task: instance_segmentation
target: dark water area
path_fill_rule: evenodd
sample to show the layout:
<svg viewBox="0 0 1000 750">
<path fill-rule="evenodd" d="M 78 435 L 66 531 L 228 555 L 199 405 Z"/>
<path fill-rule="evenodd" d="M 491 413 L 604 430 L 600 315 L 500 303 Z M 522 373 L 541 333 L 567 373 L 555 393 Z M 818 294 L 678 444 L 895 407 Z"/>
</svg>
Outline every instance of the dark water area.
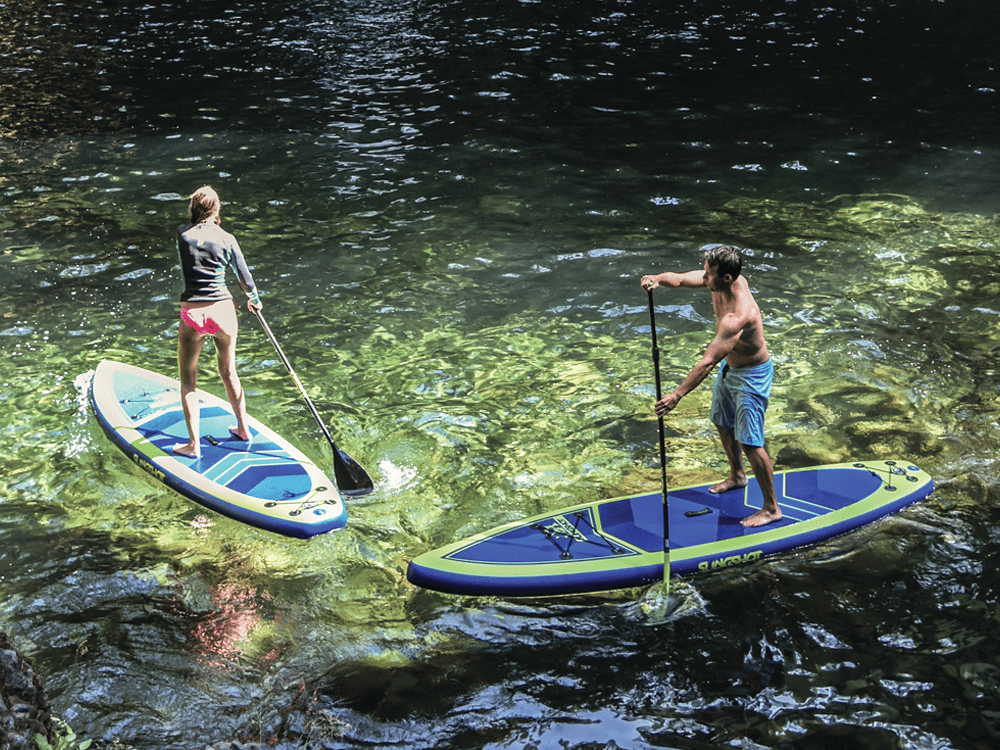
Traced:
<svg viewBox="0 0 1000 750">
<path fill-rule="evenodd" d="M 311 748 L 994 748 L 1000 736 L 1000 534 L 1000 375 L 998 24 L 998 5 L 987 1 L 829 2 L 473 2 L 149 3 L 0 1 L 0 611 L 0 626 L 45 676 L 53 703 L 81 737 L 145 748 L 189 750 L 232 738 Z M 906 457 L 936 477 L 929 500 L 855 533 L 797 553 L 674 583 L 683 611 L 667 625 L 650 620 L 659 589 L 532 601 L 438 596 L 405 583 L 406 562 L 422 552 L 526 514 L 660 486 L 644 272 L 697 268 L 701 246 L 722 241 L 746 248 L 748 278 L 763 311 L 778 374 L 767 424 L 769 450 L 779 469 L 845 460 Z M 185 219 L 185 196 L 205 182 L 221 191 L 225 226 L 239 237 L 260 285 L 269 321 L 339 443 L 373 473 L 377 491 L 349 502 L 348 528 L 307 542 L 276 537 L 204 511 L 135 470 L 98 429 L 85 398 L 90 372 L 105 357 L 171 373 L 175 366 L 177 276 L 173 229 Z M 252 413 L 329 467 L 328 447 L 265 338 L 244 315 L 238 359 Z M 664 383 L 679 382 L 710 339 L 713 312 L 707 294 L 661 292 L 656 298 Z M 709 480 L 725 468 L 701 387 L 667 420 L 668 475 L 674 486 Z M 206 350 L 200 385 L 222 392 Z"/>
<path fill-rule="evenodd" d="M 392 184 L 395 160 L 420 161 L 439 179 L 452 173 L 457 149 L 463 169 L 515 180 L 536 155 L 560 164 L 560 180 L 606 192 L 622 180 L 646 179 L 652 192 L 713 192 L 739 169 L 742 188 L 803 199 L 836 193 L 846 185 L 877 192 L 921 188 L 916 198 L 946 202 L 945 207 L 989 211 L 982 188 L 996 195 L 996 6 L 990 2 L 820 3 L 785 1 L 750 4 L 729 2 L 321 3 L 275 9 L 271 3 L 201 3 L 180 13 L 171 4 L 87 3 L 6 5 L 2 10 L 13 47 L 4 56 L 3 127 L 10 136 L 57 137 L 69 134 L 250 132 L 305 137 L 360 158 L 367 184 L 340 187 L 339 198 L 369 199 L 381 193 L 378 177 Z"/>
</svg>

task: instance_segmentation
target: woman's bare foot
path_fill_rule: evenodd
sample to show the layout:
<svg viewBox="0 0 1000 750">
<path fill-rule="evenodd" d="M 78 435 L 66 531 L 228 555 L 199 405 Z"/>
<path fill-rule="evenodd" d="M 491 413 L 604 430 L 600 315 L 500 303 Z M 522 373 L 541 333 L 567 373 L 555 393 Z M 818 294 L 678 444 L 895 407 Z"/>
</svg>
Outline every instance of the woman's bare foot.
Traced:
<svg viewBox="0 0 1000 750">
<path fill-rule="evenodd" d="M 720 494 L 735 489 L 741 489 L 746 487 L 747 481 L 745 477 L 741 479 L 730 477 L 709 488 L 709 491 L 714 494 Z"/>
<path fill-rule="evenodd" d="M 250 438 L 249 432 L 240 432 L 238 426 L 229 426 L 229 431 L 234 438 L 240 440 L 244 441 L 248 441 Z"/>
<path fill-rule="evenodd" d="M 756 527 L 763 526 L 781 519 L 782 515 L 780 509 L 772 511 L 765 508 L 746 518 L 741 521 L 741 525 L 748 527 Z"/>
<path fill-rule="evenodd" d="M 193 446 L 189 443 L 178 443 L 173 446 L 172 451 L 177 454 L 189 458 L 200 459 L 200 451 L 198 446 Z"/>
</svg>

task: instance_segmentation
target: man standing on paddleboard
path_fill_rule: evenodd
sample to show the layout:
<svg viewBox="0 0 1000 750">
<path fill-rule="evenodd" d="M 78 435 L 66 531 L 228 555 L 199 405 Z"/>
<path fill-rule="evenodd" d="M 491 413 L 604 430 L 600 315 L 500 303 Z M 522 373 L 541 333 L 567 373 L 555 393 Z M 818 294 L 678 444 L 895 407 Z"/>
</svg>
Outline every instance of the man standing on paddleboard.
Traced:
<svg viewBox="0 0 1000 750">
<path fill-rule="evenodd" d="M 256 286 L 235 236 L 221 228 L 219 196 L 213 188 L 205 185 L 190 196 L 190 223 L 178 229 L 178 249 L 185 287 L 181 296 L 180 325 L 178 333 L 178 365 L 183 409 L 189 434 L 189 442 L 175 445 L 172 452 L 191 458 L 200 458 L 199 406 L 196 388 L 198 361 L 206 336 L 211 336 L 215 341 L 219 373 L 238 424 L 230 428 L 231 435 L 238 440 L 249 440 L 244 390 L 236 370 L 235 354 L 238 326 L 236 303 L 225 284 L 226 267 L 230 267 L 236 273 L 240 285 L 248 297 L 248 310 L 253 311 L 262 309 Z"/>
<path fill-rule="evenodd" d="M 711 291 L 716 322 L 716 334 L 699 362 L 676 389 L 655 403 L 655 412 L 661 418 L 674 410 L 681 399 L 700 384 L 720 361 L 724 363 L 715 381 L 710 417 L 718 432 L 730 466 L 729 476 L 709 490 L 716 494 L 746 487 L 748 481 L 743 461 L 744 454 L 762 490 L 764 502 L 763 509 L 740 521 L 745 526 L 762 526 L 783 517 L 776 500 L 771 459 L 764 447 L 764 418 L 770 395 L 773 377 L 773 364 L 765 341 L 761 313 L 742 272 L 742 255 L 736 247 L 716 245 L 705 252 L 703 270 L 680 273 L 666 272 L 642 277 L 641 286 L 647 290 L 663 287 L 706 288 Z"/>
</svg>

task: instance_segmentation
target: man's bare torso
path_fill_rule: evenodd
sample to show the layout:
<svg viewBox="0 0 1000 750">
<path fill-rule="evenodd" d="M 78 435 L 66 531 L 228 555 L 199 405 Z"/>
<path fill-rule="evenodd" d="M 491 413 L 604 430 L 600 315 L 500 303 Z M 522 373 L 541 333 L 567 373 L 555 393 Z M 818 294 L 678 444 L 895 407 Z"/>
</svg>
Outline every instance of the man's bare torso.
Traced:
<svg viewBox="0 0 1000 750">
<path fill-rule="evenodd" d="M 735 368 L 751 367 L 766 362 L 770 357 L 764 336 L 762 316 L 759 308 L 744 277 L 740 275 L 733 283 L 728 293 L 712 291 L 717 333 L 720 329 L 723 319 L 729 316 L 734 316 L 729 320 L 742 329 L 738 341 L 726 359 L 730 367 Z"/>
</svg>

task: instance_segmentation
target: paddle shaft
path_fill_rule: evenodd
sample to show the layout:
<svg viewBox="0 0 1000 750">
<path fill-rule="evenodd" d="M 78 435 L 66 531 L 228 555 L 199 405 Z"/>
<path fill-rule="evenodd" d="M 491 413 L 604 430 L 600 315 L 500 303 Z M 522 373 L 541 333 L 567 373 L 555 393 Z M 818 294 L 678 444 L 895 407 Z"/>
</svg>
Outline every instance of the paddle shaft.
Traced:
<svg viewBox="0 0 1000 750">
<path fill-rule="evenodd" d="M 665 430 L 663 417 L 658 417 L 658 426 L 660 462 L 664 536 L 664 570 L 663 593 L 666 599 L 669 595 L 670 561 L 669 522 L 668 503 L 668 491 L 666 465 Z M 647 287 L 648 302 L 652 341 L 652 355 L 654 367 L 656 398 L 658 402 L 662 397 L 662 389 L 660 371 L 659 350 L 657 340 L 652 289 Z"/>
<path fill-rule="evenodd" d="M 256 316 L 274 348 L 288 371 L 316 421 L 333 450 L 335 472 L 339 488 L 344 492 L 352 494 L 365 494 L 373 489 L 374 485 L 369 475 L 357 462 L 338 447 L 305 389 L 262 314 L 260 310 L 253 310 Z"/>
</svg>

